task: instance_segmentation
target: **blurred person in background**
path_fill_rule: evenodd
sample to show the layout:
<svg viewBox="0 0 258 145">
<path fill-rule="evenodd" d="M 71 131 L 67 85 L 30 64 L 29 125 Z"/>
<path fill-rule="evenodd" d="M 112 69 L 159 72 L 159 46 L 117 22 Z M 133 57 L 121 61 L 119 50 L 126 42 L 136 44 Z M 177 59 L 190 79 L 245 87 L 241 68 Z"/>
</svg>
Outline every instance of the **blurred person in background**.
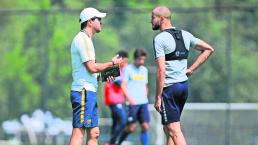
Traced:
<svg viewBox="0 0 258 145">
<path fill-rule="evenodd" d="M 101 18 L 105 17 L 106 13 L 99 12 L 96 8 L 84 8 L 80 14 L 80 18 L 81 30 L 74 38 L 71 45 L 72 72 L 73 80 L 72 84 L 70 97 L 72 105 L 73 113 L 73 126 L 72 135 L 70 141 L 70 145 L 81 145 L 83 142 L 85 131 L 87 132 L 87 139 L 86 141 L 88 145 L 97 145 L 98 143 L 99 132 L 98 123 L 98 115 L 97 98 L 96 93 L 98 84 L 97 81 L 97 73 L 102 71 L 108 68 L 121 63 L 122 62 L 122 58 L 115 57 L 108 62 L 104 63 L 95 63 L 95 51 L 92 39 L 95 34 L 101 31 L 102 25 Z M 111 75 L 108 79 L 108 81 L 112 81 L 114 79 Z"/>
<path fill-rule="evenodd" d="M 125 107 L 125 97 L 123 92 L 121 88 L 121 83 L 123 75 L 123 68 L 125 68 L 127 66 L 128 62 L 128 54 L 126 51 L 122 50 L 117 53 L 118 54 L 120 58 L 121 57 L 123 58 L 123 62 L 120 65 L 120 76 L 116 78 L 113 82 L 109 82 L 105 83 L 104 88 L 105 105 L 109 106 L 110 109 L 112 114 L 111 113 L 112 119 L 111 138 L 109 142 L 109 144 L 107 143 L 104 145 L 115 145 L 119 136 L 123 130 L 126 125 L 127 121 L 127 117 Z"/>
<path fill-rule="evenodd" d="M 144 66 L 145 60 L 147 53 L 145 49 L 139 48 L 135 50 L 134 55 L 134 63 L 132 64 L 127 65 L 123 71 L 123 77 L 121 86 L 124 93 L 129 103 L 128 118 L 128 123 L 127 127 L 122 133 L 119 140 L 119 145 L 124 141 L 129 134 L 135 131 L 136 127 L 136 120 L 137 122 L 138 120 L 141 125 L 141 141 L 142 145 L 148 145 L 149 136 L 148 135 L 148 131 L 150 118 L 149 114 L 148 105 L 148 71 L 146 67 Z"/>
<path fill-rule="evenodd" d="M 156 63 L 157 67 L 156 82 L 156 93 L 155 102 L 154 106 L 157 111 L 161 113 L 163 128 L 167 136 L 167 145 L 186 145 L 185 139 L 181 130 L 180 121 L 181 114 L 183 110 L 184 105 L 188 97 L 188 77 L 192 75 L 200 65 L 206 61 L 209 56 L 213 53 L 214 49 L 208 44 L 202 40 L 195 37 L 190 33 L 186 31 L 173 27 L 171 23 L 171 12 L 166 6 L 160 6 L 153 9 L 151 21 L 153 30 L 160 30 L 161 32 L 155 36 L 153 41 L 153 45 Z M 189 49 L 190 47 L 195 49 L 201 52 L 197 58 L 189 68 L 187 68 L 187 61 Z"/>
</svg>

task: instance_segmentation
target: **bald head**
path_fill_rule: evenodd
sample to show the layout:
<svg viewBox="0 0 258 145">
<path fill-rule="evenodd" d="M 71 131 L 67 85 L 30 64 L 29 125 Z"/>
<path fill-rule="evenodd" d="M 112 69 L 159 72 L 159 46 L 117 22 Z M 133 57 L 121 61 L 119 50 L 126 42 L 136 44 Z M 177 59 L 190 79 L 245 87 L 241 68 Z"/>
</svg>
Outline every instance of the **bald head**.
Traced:
<svg viewBox="0 0 258 145">
<path fill-rule="evenodd" d="M 172 27 L 171 20 L 171 12 L 167 7 L 163 6 L 159 6 L 153 9 L 151 18 L 152 28 L 154 30 L 159 30 L 164 31 L 162 30 L 170 28 Z"/>
<path fill-rule="evenodd" d="M 165 6 L 159 6 L 155 8 L 154 8 L 152 12 L 153 14 L 158 16 L 163 17 L 170 19 L 171 17 L 171 11 L 169 10 L 170 9 Z"/>
</svg>

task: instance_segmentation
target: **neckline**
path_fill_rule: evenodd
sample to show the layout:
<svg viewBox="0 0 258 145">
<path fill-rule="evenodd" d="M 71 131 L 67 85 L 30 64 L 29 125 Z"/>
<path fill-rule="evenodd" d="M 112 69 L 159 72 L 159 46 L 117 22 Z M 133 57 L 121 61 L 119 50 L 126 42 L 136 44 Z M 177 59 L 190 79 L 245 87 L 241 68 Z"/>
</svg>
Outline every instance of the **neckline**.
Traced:
<svg viewBox="0 0 258 145">
<path fill-rule="evenodd" d="M 161 32 L 165 32 L 163 31 L 171 29 L 176 29 L 176 27 L 172 27 L 165 29 Z"/>
<path fill-rule="evenodd" d="M 86 34 L 87 37 L 90 38 L 89 33 L 88 35 L 87 31 L 81 30 L 79 31 L 85 34 Z"/>
<path fill-rule="evenodd" d="M 134 64 L 132 64 L 134 68 L 137 68 L 135 69 L 140 70 L 140 68 L 141 66 L 138 67 Z"/>
</svg>

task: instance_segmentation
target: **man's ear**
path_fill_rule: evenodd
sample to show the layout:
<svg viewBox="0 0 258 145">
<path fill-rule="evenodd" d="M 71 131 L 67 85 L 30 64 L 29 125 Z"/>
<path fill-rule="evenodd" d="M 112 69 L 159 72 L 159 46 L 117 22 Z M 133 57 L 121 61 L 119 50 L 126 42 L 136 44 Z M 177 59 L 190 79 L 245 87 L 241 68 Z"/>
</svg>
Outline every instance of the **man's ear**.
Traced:
<svg viewBox="0 0 258 145">
<path fill-rule="evenodd" d="M 92 20 L 88 20 L 87 25 L 91 26 L 92 24 Z"/>
<path fill-rule="evenodd" d="M 165 18 L 163 16 L 159 17 L 161 18 L 161 22 L 163 22 Z"/>
</svg>

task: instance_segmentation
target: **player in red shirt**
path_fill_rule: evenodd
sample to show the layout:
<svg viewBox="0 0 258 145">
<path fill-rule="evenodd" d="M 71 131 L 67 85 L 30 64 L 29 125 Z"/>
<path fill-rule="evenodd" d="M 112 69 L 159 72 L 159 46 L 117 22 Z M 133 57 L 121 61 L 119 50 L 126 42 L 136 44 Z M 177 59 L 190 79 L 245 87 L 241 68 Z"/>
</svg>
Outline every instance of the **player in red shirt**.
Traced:
<svg viewBox="0 0 258 145">
<path fill-rule="evenodd" d="M 117 54 L 123 58 L 123 62 L 120 65 L 120 76 L 116 78 L 113 82 L 107 83 L 104 84 L 104 91 L 105 103 L 111 110 L 113 123 L 112 124 L 111 134 L 111 138 L 109 142 L 110 145 L 115 145 L 120 134 L 123 130 L 123 129 L 126 125 L 127 121 L 127 117 L 125 108 L 124 103 L 125 105 L 125 97 L 123 92 L 120 86 L 121 85 L 122 75 L 123 75 L 122 72 L 123 68 L 128 64 L 128 53 L 125 51 L 122 50 L 117 53 Z"/>
</svg>

